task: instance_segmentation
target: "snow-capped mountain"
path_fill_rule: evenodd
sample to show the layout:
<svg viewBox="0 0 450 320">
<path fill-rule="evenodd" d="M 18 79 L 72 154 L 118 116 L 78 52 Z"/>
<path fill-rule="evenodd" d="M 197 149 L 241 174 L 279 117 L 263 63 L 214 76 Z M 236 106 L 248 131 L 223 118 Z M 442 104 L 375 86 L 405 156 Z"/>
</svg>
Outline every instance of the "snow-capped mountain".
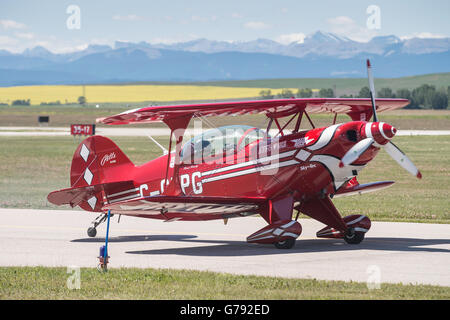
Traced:
<svg viewBox="0 0 450 320">
<path fill-rule="evenodd" d="M 335 34 L 319 31 L 304 38 L 304 41 L 284 44 L 268 39 L 258 39 L 250 41 L 221 41 L 202 39 L 170 44 L 141 42 L 137 43 L 116 41 L 112 47 L 107 45 L 90 45 L 83 50 L 61 54 L 55 54 L 41 46 L 26 50 L 20 54 L 15 54 L 0 49 L 0 85 L 102 82 L 139 81 L 197 81 L 212 80 L 305 77 L 365 77 L 364 61 L 368 56 L 376 62 L 378 77 L 396 77 L 450 71 L 450 38 L 436 39 L 401 39 L 395 36 L 381 36 L 372 38 L 369 42 L 358 42 Z"/>
</svg>

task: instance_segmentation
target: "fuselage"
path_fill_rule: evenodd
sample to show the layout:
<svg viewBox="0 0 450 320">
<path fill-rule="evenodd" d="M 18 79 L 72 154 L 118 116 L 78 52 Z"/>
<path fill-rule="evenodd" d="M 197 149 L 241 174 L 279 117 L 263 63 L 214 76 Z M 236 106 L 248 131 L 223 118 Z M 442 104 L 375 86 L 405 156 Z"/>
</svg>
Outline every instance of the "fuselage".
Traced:
<svg viewBox="0 0 450 320">
<path fill-rule="evenodd" d="M 223 152 L 205 153 L 203 148 L 201 157 L 196 159 L 192 158 L 175 157 L 175 151 L 170 154 L 171 159 L 168 163 L 167 154 L 134 169 L 129 175 L 129 179 L 135 181 L 140 196 L 151 196 L 163 194 L 166 186 L 166 168 L 169 162 L 168 177 L 177 178 L 182 194 L 192 196 L 225 196 L 229 197 L 258 196 L 272 198 L 287 191 L 299 200 L 315 196 L 319 193 L 326 194 L 334 194 L 365 167 L 376 155 L 379 148 L 373 145 L 356 161 L 349 166 L 339 167 L 339 162 L 348 150 L 359 141 L 365 138 L 365 126 L 373 124 L 360 121 L 355 121 L 274 137 L 265 136 L 238 147 L 230 152 L 230 148 Z M 118 198 L 113 201 L 127 200 Z M 174 164 L 179 162 L 179 166 Z"/>
</svg>

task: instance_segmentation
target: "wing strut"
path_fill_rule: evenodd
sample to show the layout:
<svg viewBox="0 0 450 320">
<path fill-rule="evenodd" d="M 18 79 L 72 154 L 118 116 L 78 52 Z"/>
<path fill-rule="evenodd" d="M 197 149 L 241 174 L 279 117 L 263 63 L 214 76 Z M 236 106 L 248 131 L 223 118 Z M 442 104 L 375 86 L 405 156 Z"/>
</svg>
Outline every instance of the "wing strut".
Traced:
<svg viewBox="0 0 450 320">
<path fill-rule="evenodd" d="M 171 118 L 164 118 L 163 122 L 168 125 L 171 130 L 169 145 L 169 150 L 166 169 L 165 182 L 167 186 L 164 190 L 163 195 L 177 195 L 181 194 L 181 190 L 179 185 L 178 176 L 178 171 L 180 163 L 180 154 L 182 143 L 184 133 L 192 117 L 193 113 L 189 113 Z M 172 138 L 174 135 L 176 143 L 175 148 L 175 152 L 174 167 L 172 179 L 169 179 L 168 174 L 172 156 Z"/>
<path fill-rule="evenodd" d="M 311 119 L 305 109 L 304 113 L 309 121 L 309 122 L 311 125 L 314 130 L 315 128 L 315 126 Z"/>
</svg>

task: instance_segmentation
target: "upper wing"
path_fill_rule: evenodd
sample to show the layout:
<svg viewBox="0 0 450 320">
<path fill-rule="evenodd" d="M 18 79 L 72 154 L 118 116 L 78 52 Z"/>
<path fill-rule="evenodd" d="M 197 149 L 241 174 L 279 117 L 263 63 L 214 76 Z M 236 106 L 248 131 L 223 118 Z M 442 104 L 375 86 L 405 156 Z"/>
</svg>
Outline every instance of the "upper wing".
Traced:
<svg viewBox="0 0 450 320">
<path fill-rule="evenodd" d="M 161 196 L 142 197 L 142 198 L 123 201 L 105 205 L 102 210 L 111 210 L 111 213 L 169 220 L 206 220 L 228 218 L 238 216 L 243 216 L 257 213 L 260 204 L 265 203 L 268 199 L 261 197 L 235 198 L 222 197 L 184 196 L 169 196 L 159 195 Z"/>
<path fill-rule="evenodd" d="M 127 111 L 120 114 L 109 117 L 97 119 L 97 122 L 113 125 L 162 121 L 179 116 L 195 115 L 206 116 L 234 116 L 248 114 L 254 114 L 281 115 L 283 116 L 293 114 L 303 110 L 309 113 L 340 113 L 347 114 L 354 120 L 364 120 L 368 121 L 372 115 L 371 100 L 367 99 L 316 98 L 309 98 L 307 99 L 287 99 L 214 103 L 185 105 L 155 106 L 146 107 Z M 405 99 L 376 99 L 377 111 L 379 112 L 401 108 L 407 105 L 409 101 Z M 362 119 L 361 114 L 366 116 Z"/>
</svg>

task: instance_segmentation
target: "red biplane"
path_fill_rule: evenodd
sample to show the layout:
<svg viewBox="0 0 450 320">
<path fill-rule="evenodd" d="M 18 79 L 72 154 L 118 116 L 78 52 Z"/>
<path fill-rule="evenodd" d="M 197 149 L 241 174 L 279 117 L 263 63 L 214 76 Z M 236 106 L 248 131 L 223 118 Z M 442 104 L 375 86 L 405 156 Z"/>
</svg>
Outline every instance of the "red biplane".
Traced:
<svg viewBox="0 0 450 320">
<path fill-rule="evenodd" d="M 98 119 L 98 122 L 111 125 L 163 122 L 171 129 L 170 152 L 141 166 L 135 166 L 121 150 L 109 138 L 94 135 L 81 142 L 74 154 L 70 171 L 71 188 L 51 192 L 47 198 L 52 204 L 78 206 L 87 211 L 100 212 L 92 227 L 88 229 L 88 236 L 95 237 L 97 225 L 106 220 L 106 213 L 158 219 L 166 221 L 192 221 L 222 219 L 226 222 L 230 218 L 259 214 L 269 225 L 247 237 L 248 242 L 273 244 L 278 248 L 291 248 L 303 230 L 297 219 L 300 212 L 325 224 L 324 228 L 317 232 L 317 238 L 343 238 L 347 243 L 356 244 L 361 242 L 371 225 L 370 219 L 363 215 L 341 216 L 332 202 L 332 198 L 374 191 L 391 186 L 395 182 L 387 181 L 359 184 L 356 177 L 382 148 L 405 169 L 420 179 L 421 174 L 411 161 L 391 141 L 397 130 L 389 124 L 378 121 L 375 113 L 405 107 L 409 102 L 403 99 L 375 99 L 370 67 L 368 62 L 369 81 L 372 99 L 315 98 L 233 102 L 164 106 L 152 106 L 128 111 L 114 116 Z M 215 116 L 239 116 L 249 114 L 264 114 L 268 120 L 267 130 L 246 126 L 229 126 L 211 129 L 196 136 L 182 146 L 183 135 L 191 119 Z M 316 129 L 309 115 L 318 113 L 334 113 L 333 125 Z M 350 122 L 336 124 L 337 114 L 346 114 L 351 118 Z M 311 130 L 301 130 L 302 119 L 312 126 Z M 268 131 L 275 128 L 278 134 L 270 136 Z M 172 152 L 172 139 L 176 149 Z M 293 218 L 294 209 L 298 215 Z"/>
</svg>

